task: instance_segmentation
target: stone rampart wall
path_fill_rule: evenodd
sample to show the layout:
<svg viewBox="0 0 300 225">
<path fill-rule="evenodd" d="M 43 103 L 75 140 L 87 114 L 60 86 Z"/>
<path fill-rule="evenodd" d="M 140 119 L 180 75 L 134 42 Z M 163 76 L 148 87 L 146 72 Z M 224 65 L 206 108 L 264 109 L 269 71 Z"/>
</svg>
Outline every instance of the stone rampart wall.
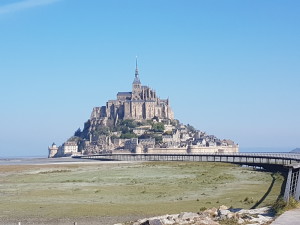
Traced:
<svg viewBox="0 0 300 225">
<path fill-rule="evenodd" d="M 238 153 L 239 151 L 239 147 L 237 146 L 224 146 L 208 147 L 194 146 L 190 146 L 188 150 L 189 153 L 192 154 L 210 153 Z"/>
<path fill-rule="evenodd" d="M 147 153 L 150 154 L 187 154 L 187 148 L 149 148 Z"/>
<path fill-rule="evenodd" d="M 149 148 L 147 153 L 150 154 L 193 154 L 212 153 L 238 153 L 239 151 L 239 147 L 237 146 L 230 147 L 228 146 L 224 146 L 208 147 L 194 146 L 190 146 L 187 148 Z"/>
<path fill-rule="evenodd" d="M 132 152 L 128 150 L 113 150 L 113 154 L 131 154 Z"/>
</svg>

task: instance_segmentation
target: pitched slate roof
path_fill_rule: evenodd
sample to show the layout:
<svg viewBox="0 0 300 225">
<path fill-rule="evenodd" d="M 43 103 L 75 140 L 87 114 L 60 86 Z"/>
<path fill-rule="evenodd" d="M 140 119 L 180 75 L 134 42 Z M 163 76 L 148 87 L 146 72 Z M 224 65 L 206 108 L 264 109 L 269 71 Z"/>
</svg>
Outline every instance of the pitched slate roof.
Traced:
<svg viewBox="0 0 300 225">
<path fill-rule="evenodd" d="M 131 96 L 132 92 L 119 92 L 118 91 L 117 96 Z"/>
</svg>

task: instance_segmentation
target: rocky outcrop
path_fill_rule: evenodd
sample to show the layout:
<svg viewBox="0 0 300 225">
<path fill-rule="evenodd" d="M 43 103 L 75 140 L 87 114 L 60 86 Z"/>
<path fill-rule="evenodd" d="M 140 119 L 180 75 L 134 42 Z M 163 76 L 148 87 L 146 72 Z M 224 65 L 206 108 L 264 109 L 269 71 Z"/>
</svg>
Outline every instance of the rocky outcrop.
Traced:
<svg viewBox="0 0 300 225">
<path fill-rule="evenodd" d="M 225 206 L 221 206 L 218 208 L 212 208 L 198 213 L 188 212 L 184 212 L 179 214 L 165 215 L 156 217 L 141 219 L 137 221 L 133 222 L 125 223 L 132 225 L 220 225 L 221 222 L 228 222 L 225 224 L 231 224 L 252 225 L 262 225 L 269 224 L 274 218 L 273 214 L 270 207 L 266 207 L 262 208 L 249 210 L 241 209 L 235 209 L 229 208 Z M 117 225 L 123 225 L 121 223 Z"/>
</svg>

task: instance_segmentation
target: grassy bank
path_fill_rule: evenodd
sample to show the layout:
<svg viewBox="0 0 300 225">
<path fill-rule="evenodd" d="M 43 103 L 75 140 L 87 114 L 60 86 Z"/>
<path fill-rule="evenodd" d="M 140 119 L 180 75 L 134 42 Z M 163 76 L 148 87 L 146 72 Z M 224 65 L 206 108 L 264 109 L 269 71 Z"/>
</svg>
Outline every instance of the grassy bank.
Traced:
<svg viewBox="0 0 300 225">
<path fill-rule="evenodd" d="M 0 218 L 13 218 L 18 219 L 42 217 L 51 219 L 56 218 L 67 218 L 134 215 L 147 216 L 186 211 L 199 211 L 200 209 L 223 205 L 246 208 L 250 208 L 263 197 L 273 182 L 273 187 L 259 207 L 274 203 L 279 194 L 283 179 L 279 174 L 272 177 L 270 173 L 256 171 L 230 164 L 216 163 L 170 162 L 145 162 L 147 163 L 109 164 L 103 164 L 99 163 L 91 164 L 27 166 L 0 166 Z"/>
</svg>

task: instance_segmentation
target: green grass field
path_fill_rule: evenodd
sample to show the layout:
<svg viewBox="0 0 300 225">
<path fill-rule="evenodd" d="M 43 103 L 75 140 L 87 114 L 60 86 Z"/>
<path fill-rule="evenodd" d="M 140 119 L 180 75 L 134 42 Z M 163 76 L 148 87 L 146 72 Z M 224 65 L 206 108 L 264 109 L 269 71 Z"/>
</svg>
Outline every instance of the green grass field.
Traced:
<svg viewBox="0 0 300 225">
<path fill-rule="evenodd" d="M 256 171 L 231 164 L 219 163 L 165 162 L 145 162 L 143 163 L 108 163 L 56 165 L 0 166 L 0 219 L 11 218 L 18 219 L 44 217 L 49 219 L 112 216 L 138 215 L 142 217 L 187 211 L 196 212 L 205 207 L 209 208 L 224 205 L 245 208 L 250 208 L 263 197 L 269 188 L 273 180 L 271 173 Z M 275 182 L 269 194 L 259 206 L 271 205 L 277 198 L 280 193 L 283 177 L 278 174 L 274 175 Z"/>
</svg>

